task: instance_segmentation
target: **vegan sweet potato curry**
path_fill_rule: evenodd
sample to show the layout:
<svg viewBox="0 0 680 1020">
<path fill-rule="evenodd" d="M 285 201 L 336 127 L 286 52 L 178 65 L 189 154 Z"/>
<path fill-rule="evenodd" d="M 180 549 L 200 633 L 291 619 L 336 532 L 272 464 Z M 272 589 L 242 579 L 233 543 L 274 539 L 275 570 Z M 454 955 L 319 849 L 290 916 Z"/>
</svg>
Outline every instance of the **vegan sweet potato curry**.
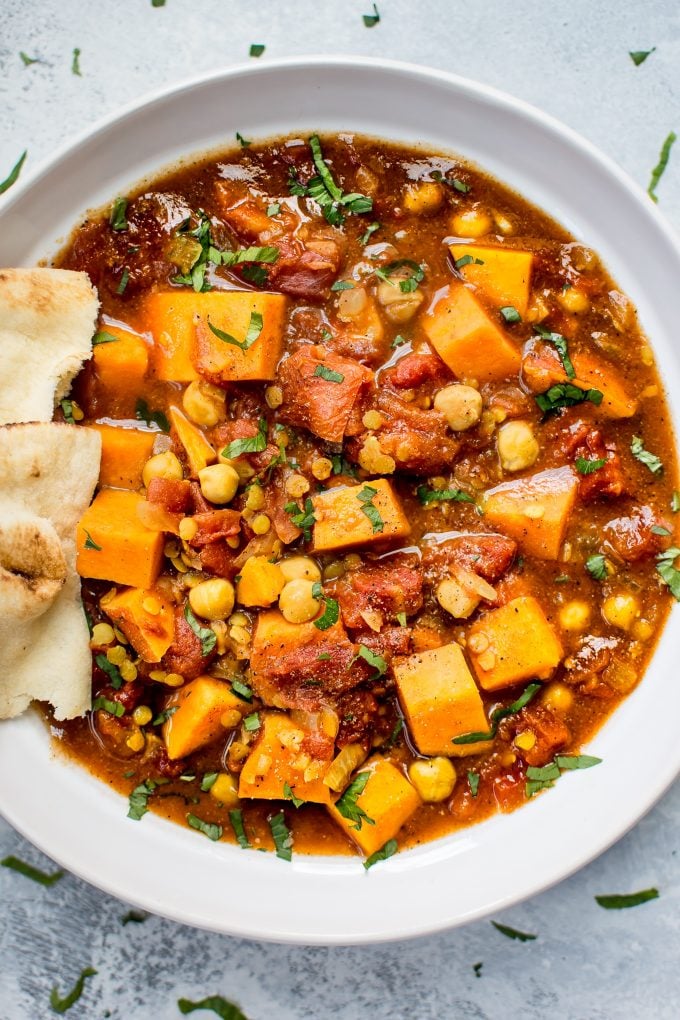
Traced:
<svg viewBox="0 0 680 1020">
<path fill-rule="evenodd" d="M 405 847 L 522 804 L 569 772 L 599 763 L 579 749 L 642 676 L 673 596 L 680 598 L 673 517 L 680 507 L 671 422 L 651 352 L 629 300 L 617 289 L 593 251 L 502 185 L 458 159 L 343 135 L 252 143 L 202 162 L 187 164 L 82 223 L 56 263 L 88 274 L 103 303 L 93 353 L 56 416 L 100 432 L 103 449 L 98 492 L 78 525 L 78 566 L 91 633 L 94 708 L 85 718 L 53 725 L 67 750 L 129 799 L 131 819 L 155 810 L 207 835 L 291 857 L 292 851 L 363 854 L 369 864 Z"/>
</svg>

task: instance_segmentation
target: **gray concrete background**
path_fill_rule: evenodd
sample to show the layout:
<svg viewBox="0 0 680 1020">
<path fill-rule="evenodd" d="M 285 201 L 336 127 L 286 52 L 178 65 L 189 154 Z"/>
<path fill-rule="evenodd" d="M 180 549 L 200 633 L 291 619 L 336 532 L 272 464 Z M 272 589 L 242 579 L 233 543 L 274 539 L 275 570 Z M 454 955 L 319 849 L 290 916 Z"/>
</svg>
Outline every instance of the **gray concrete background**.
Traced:
<svg viewBox="0 0 680 1020">
<path fill-rule="evenodd" d="M 574 877 L 498 919 L 539 936 L 526 944 L 506 939 L 486 922 L 421 940 L 371 948 L 293 948 L 251 943 L 196 931 L 156 918 L 122 927 L 126 906 L 69 876 L 48 890 L 0 868 L 0 1020 L 31 1020 L 52 1016 L 48 993 L 55 982 L 63 993 L 87 964 L 99 970 L 68 1019 L 163 1020 L 179 1017 L 176 1000 L 219 993 L 239 1003 L 250 1020 L 354 1020 L 367 1015 L 374 1020 L 628 1020 L 634 1018 L 674 1019 L 679 1015 L 680 863 L 677 856 L 680 788 L 678 784 L 622 842 Z M 680 129 L 680 8 L 676 0 L 551 0 L 476 0 L 379 0 L 381 24 L 367 30 L 360 15 L 372 12 L 365 0 L 258 0 L 170 0 L 155 10 L 149 0 L 33 0 L 0 0 L 0 180 L 26 147 L 30 166 L 107 112 L 157 86 L 246 59 L 251 42 L 267 44 L 262 60 L 291 54 L 344 53 L 384 56 L 429 64 L 493 84 L 546 109 L 588 136 L 645 187 L 667 132 Z M 594 894 L 631 891 L 657 885 L 661 899 L 628 911 L 606 912 L 594 902 Z M 658 191 L 661 210 L 680 227 L 680 142 Z M 47 869 L 50 863 L 0 820 L 0 858 L 10 852 Z M 658 47 L 646 63 L 635 68 L 627 52 Z M 73 47 L 80 48 L 81 78 L 70 72 Z M 18 54 L 22 51 L 44 62 L 25 68 Z M 472 968 L 483 962 L 479 979 Z"/>
</svg>

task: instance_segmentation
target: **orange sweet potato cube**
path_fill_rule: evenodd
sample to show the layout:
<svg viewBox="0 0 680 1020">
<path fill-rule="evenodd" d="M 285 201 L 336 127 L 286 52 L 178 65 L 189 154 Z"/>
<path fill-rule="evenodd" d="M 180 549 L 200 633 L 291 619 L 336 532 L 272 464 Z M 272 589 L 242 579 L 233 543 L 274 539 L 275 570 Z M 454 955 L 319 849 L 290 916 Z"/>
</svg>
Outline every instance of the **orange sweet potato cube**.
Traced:
<svg viewBox="0 0 680 1020">
<path fill-rule="evenodd" d="M 158 291 L 147 298 L 143 312 L 144 325 L 154 337 L 153 370 L 157 378 L 170 381 L 189 382 L 203 375 L 218 383 L 252 381 L 266 381 L 274 378 L 277 364 L 282 354 L 285 316 L 289 301 L 284 295 L 258 292 L 222 291 L 217 290 L 199 293 L 188 290 Z M 243 344 L 254 316 L 262 316 L 262 328 L 260 334 L 247 350 L 218 338 L 209 328 L 208 323 Z"/>
<path fill-rule="evenodd" d="M 637 413 L 639 402 L 627 393 L 615 369 L 595 356 L 587 353 L 577 353 L 572 359 L 576 377 L 572 382 L 584 390 L 592 388 L 602 391 L 603 399 L 597 411 L 604 416 L 613 419 L 628 418 Z"/>
<path fill-rule="evenodd" d="M 357 822 L 346 818 L 336 806 L 337 801 L 330 804 L 328 809 L 333 819 L 356 844 L 365 855 L 369 856 L 384 846 L 386 842 L 395 837 L 401 828 L 421 804 L 419 795 L 400 769 L 384 758 L 374 757 L 362 766 L 356 776 L 369 772 L 369 778 L 363 790 L 356 799 L 356 803 L 371 821 L 361 817 Z"/>
<path fill-rule="evenodd" d="M 171 423 L 186 454 L 192 478 L 197 478 L 199 471 L 217 460 L 217 453 L 202 431 L 198 428 L 176 407 L 172 406 L 169 411 Z"/>
<path fill-rule="evenodd" d="M 533 256 L 532 252 L 504 247 L 496 247 L 472 244 L 454 244 L 449 247 L 455 261 L 469 255 L 472 260 L 459 269 L 465 280 L 476 287 L 484 298 L 496 309 L 513 305 L 524 319 L 529 301 Z"/>
<path fill-rule="evenodd" d="M 156 436 L 154 432 L 96 423 L 89 425 L 100 433 L 102 441 L 102 448 L 99 485 L 134 490 L 141 488 L 143 467 L 151 455 Z"/>
<path fill-rule="evenodd" d="M 239 797 L 280 800 L 287 798 L 283 788 L 288 786 L 295 796 L 307 802 L 325 804 L 330 804 L 330 789 L 322 782 L 330 763 L 330 756 L 324 759 L 310 758 L 304 743 L 309 734 L 304 728 L 282 713 L 260 713 L 260 731 L 256 742 L 240 773 L 239 788 Z"/>
<path fill-rule="evenodd" d="M 170 760 L 182 758 L 226 735 L 227 730 L 233 728 L 236 711 L 244 715 L 250 711 L 249 705 L 234 694 L 228 683 L 210 676 L 199 676 L 172 695 L 166 704 L 166 709 L 176 708 L 164 724 L 162 734 Z"/>
<path fill-rule="evenodd" d="M 492 746 L 490 741 L 456 745 L 452 742 L 454 738 L 468 733 L 488 731 L 489 725 L 478 689 L 465 660 L 461 647 L 456 642 L 395 660 L 393 665 L 400 702 L 408 722 L 410 732 L 418 750 L 426 755 L 463 756 L 482 752 Z"/>
<path fill-rule="evenodd" d="M 110 581 L 116 584 L 147 589 L 153 587 L 160 572 L 163 554 L 164 536 L 162 532 L 151 531 L 142 524 L 137 513 L 137 507 L 145 501 L 141 495 L 127 490 L 101 489 L 81 519 L 76 532 L 77 558 L 76 568 L 80 576 Z"/>
<path fill-rule="evenodd" d="M 540 472 L 534 475 L 503 483 L 486 492 L 483 502 L 484 517 L 488 523 L 499 528 L 504 534 L 516 540 L 524 553 L 546 560 L 554 560 L 558 558 L 578 489 L 578 480 L 569 466 Z"/>
<path fill-rule="evenodd" d="M 390 483 L 381 477 L 361 485 L 333 487 L 312 497 L 315 519 L 313 531 L 313 543 L 315 552 L 326 552 L 353 546 L 365 546 L 389 540 L 405 538 L 410 532 L 410 524 Z M 376 511 L 382 523 L 382 529 L 378 518 L 370 507 Z"/>
<path fill-rule="evenodd" d="M 544 680 L 550 676 L 563 657 L 563 650 L 560 642 L 537 600 L 530 595 L 514 599 L 503 606 L 486 613 L 471 626 L 467 646 L 479 683 L 484 690 L 494 691 L 530 679 Z"/>
<path fill-rule="evenodd" d="M 93 348 L 93 360 L 97 377 L 102 387 L 110 393 L 128 395 L 139 390 L 148 369 L 149 361 L 149 345 L 141 336 L 129 330 L 105 324 L 101 330 L 118 338 L 114 341 L 96 344 Z"/>
<path fill-rule="evenodd" d="M 108 616 L 126 636 L 135 650 L 145 662 L 158 663 L 174 640 L 175 627 L 174 608 L 171 602 L 157 590 L 147 590 L 136 588 L 128 588 L 102 601 L 102 608 Z"/>
<path fill-rule="evenodd" d="M 504 331 L 489 315 L 469 288 L 455 281 L 422 319 L 422 324 L 427 337 L 441 358 L 458 378 L 484 382 L 502 379 L 518 374 L 521 360 L 519 349 Z"/>
</svg>

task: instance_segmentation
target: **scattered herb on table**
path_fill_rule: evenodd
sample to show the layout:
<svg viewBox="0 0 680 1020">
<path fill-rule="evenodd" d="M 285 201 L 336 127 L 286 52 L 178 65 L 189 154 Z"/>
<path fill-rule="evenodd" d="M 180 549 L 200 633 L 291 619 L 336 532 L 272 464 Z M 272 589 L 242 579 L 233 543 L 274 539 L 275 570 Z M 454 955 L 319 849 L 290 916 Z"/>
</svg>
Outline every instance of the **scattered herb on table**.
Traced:
<svg viewBox="0 0 680 1020">
<path fill-rule="evenodd" d="M 0 195 L 6 192 L 17 180 L 19 176 L 27 155 L 27 150 L 25 150 L 4 181 L 0 182 Z"/>
<path fill-rule="evenodd" d="M 258 58 L 264 54 L 266 48 L 265 44 L 251 44 L 249 50 L 249 56 L 254 58 Z"/>
<path fill-rule="evenodd" d="M 82 76 L 80 65 L 80 60 L 81 50 L 78 48 L 74 48 L 73 50 L 71 70 L 74 75 L 78 76 Z"/>
<path fill-rule="evenodd" d="M 222 1020 L 249 1020 L 238 1006 L 219 995 L 211 996 L 195 1002 L 188 999 L 182 998 L 178 1000 L 177 1005 L 179 1010 L 184 1016 L 198 1010 L 210 1010 L 214 1013 Z"/>
<path fill-rule="evenodd" d="M 61 869 L 51 873 L 47 873 L 25 862 L 13 855 L 9 855 L 0 861 L 0 866 L 10 869 L 37 883 L 47 887 L 52 886 L 64 876 L 65 872 Z"/>
<path fill-rule="evenodd" d="M 478 962 L 473 965 L 473 970 L 476 978 L 481 978 L 481 973 L 483 965 L 483 962 Z"/>
<path fill-rule="evenodd" d="M 598 895 L 594 897 L 598 904 L 605 909 L 625 909 L 643 904 L 644 903 L 659 898 L 659 891 L 655 888 L 651 888 L 630 894 L 618 894 Z"/>
<path fill-rule="evenodd" d="M 491 921 L 492 925 L 502 934 L 511 939 L 524 942 L 536 940 L 537 936 L 533 934 L 527 933 L 495 921 Z"/>
<path fill-rule="evenodd" d="M 60 997 L 58 986 L 54 986 L 50 994 L 50 1005 L 53 1011 L 59 1014 L 64 1014 L 80 999 L 83 993 L 86 980 L 91 977 L 97 974 L 97 970 L 91 967 L 88 967 L 83 970 L 71 991 L 63 998 Z"/>
<path fill-rule="evenodd" d="M 656 45 L 650 49 L 645 51 L 629 51 L 629 56 L 636 67 L 641 65 L 656 49 Z"/>
<path fill-rule="evenodd" d="M 649 195 L 655 203 L 659 202 L 656 193 L 656 189 L 667 167 L 672 147 L 677 139 L 675 132 L 670 132 L 664 142 L 659 157 L 659 161 L 652 171 L 650 182 L 647 190 Z"/>
<path fill-rule="evenodd" d="M 43 61 L 39 58 L 33 58 L 29 56 L 24 52 L 20 51 L 19 55 L 25 67 L 28 67 L 36 63 L 42 63 Z"/>
<path fill-rule="evenodd" d="M 121 919 L 121 925 L 126 926 L 130 923 L 140 924 L 146 921 L 149 916 L 146 912 L 134 910 L 129 910 Z"/>
<path fill-rule="evenodd" d="M 365 27 L 371 28 L 380 22 L 380 15 L 377 7 L 375 3 L 373 5 L 373 14 L 364 14 L 362 17 Z"/>
</svg>

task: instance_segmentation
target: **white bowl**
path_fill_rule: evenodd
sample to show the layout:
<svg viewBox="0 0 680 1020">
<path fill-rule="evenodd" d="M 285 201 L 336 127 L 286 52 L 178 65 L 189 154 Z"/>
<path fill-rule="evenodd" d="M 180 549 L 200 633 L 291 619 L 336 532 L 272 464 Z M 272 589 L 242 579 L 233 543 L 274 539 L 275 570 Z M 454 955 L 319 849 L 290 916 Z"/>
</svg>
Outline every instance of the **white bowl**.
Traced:
<svg viewBox="0 0 680 1020">
<path fill-rule="evenodd" d="M 19 831 L 62 865 L 97 886 L 133 904 L 181 922 L 252 938 L 304 943 L 341 944 L 397 939 L 447 928 L 497 911 L 566 877 L 612 844 L 647 811 L 680 771 L 680 743 L 677 738 L 680 698 L 673 644 L 679 618 L 673 614 L 644 679 L 587 748 L 605 760 L 595 771 L 565 775 L 554 789 L 518 810 L 401 854 L 365 873 L 360 859 L 295 856 L 290 864 L 275 857 L 212 842 L 149 813 L 140 823 L 126 819 L 127 802 L 83 770 L 54 754 L 42 723 L 32 714 L 0 726 L 0 810 Z M 251 138 L 292 132 L 355 131 L 459 153 L 484 167 L 544 209 L 600 253 L 615 279 L 637 304 L 643 326 L 652 339 L 667 391 L 680 393 L 680 376 L 676 337 L 680 251 L 672 233 L 646 195 L 587 142 L 543 113 L 492 89 L 441 72 L 385 61 L 327 57 L 298 59 L 230 69 L 162 92 L 101 123 L 12 190 L 0 208 L 0 266 L 29 265 L 51 254 L 87 208 L 104 203 L 177 158 L 233 142 L 236 130 Z"/>
</svg>

